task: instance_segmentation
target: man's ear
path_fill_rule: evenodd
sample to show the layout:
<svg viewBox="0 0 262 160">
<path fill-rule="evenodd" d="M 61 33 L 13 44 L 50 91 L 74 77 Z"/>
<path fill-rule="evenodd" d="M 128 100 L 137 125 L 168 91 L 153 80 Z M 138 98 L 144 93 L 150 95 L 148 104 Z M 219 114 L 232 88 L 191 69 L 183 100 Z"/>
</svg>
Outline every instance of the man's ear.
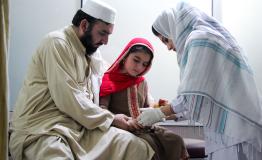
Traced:
<svg viewBox="0 0 262 160">
<path fill-rule="evenodd" d="M 79 25 L 81 32 L 85 33 L 87 30 L 89 26 L 89 22 L 85 19 L 83 19 L 80 23 L 80 27 Z"/>
</svg>

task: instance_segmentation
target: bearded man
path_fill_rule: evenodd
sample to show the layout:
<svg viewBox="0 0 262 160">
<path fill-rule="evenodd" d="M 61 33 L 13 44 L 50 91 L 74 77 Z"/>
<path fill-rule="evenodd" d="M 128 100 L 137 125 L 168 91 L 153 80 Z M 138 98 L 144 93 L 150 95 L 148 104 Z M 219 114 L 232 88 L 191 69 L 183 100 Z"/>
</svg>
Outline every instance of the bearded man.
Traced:
<svg viewBox="0 0 262 160">
<path fill-rule="evenodd" d="M 26 159 L 37 160 L 65 159 L 94 160 L 146 160 L 152 158 L 154 152 L 148 143 L 132 134 L 124 130 L 118 128 L 125 120 L 112 114 L 107 110 L 100 108 L 98 105 L 99 82 L 104 70 L 103 60 L 98 51 L 98 47 L 107 44 L 109 35 L 112 33 L 114 25 L 116 12 L 113 8 L 106 4 L 97 0 L 87 0 L 86 4 L 75 15 L 72 21 L 73 25 L 69 25 L 61 30 L 49 33 L 43 40 L 32 58 L 25 80 L 21 89 L 16 103 L 10 128 L 11 132 L 9 148 L 12 158 L 16 160 Z"/>
</svg>

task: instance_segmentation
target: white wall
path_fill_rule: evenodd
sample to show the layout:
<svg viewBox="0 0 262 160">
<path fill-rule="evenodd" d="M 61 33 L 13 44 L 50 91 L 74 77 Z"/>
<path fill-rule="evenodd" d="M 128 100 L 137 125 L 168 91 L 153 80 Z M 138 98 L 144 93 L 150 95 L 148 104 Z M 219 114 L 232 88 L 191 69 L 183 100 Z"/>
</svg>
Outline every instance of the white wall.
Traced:
<svg viewBox="0 0 262 160">
<path fill-rule="evenodd" d="M 236 38 L 240 45 L 246 53 L 251 66 L 253 68 L 255 76 L 260 92 L 262 91 L 262 61 L 261 63 L 262 57 L 262 43 L 260 39 L 262 36 L 262 23 L 261 19 L 262 15 L 262 0 L 249 0 L 248 2 L 245 0 L 214 0 L 217 6 L 214 14 L 224 25 L 233 35 Z"/>
<path fill-rule="evenodd" d="M 157 100 L 160 98 L 165 98 L 171 101 L 176 95 L 177 89 L 179 82 L 179 71 L 176 56 L 176 52 L 168 51 L 166 47 L 162 44 L 160 40 L 153 35 L 151 30 L 151 26 L 153 22 L 157 16 L 163 9 L 175 6 L 178 0 L 129 0 L 131 1 L 123 0 L 102 0 L 110 4 L 116 9 L 118 13 L 115 26 L 113 33 L 110 37 L 108 45 L 101 47 L 102 54 L 108 62 L 112 63 L 121 52 L 125 45 L 133 38 L 137 36 L 142 37 L 149 39 L 152 43 L 155 49 L 155 54 L 153 64 L 151 70 L 147 73 L 146 77 L 149 85 L 149 89 L 153 97 Z M 186 0 L 189 2 L 205 11 L 211 16 L 211 0 Z"/>
<path fill-rule="evenodd" d="M 31 59 L 31 57 L 43 36 L 49 32 L 60 28 L 66 25 L 71 24 L 71 21 L 76 11 L 80 6 L 80 0 L 10 0 L 10 41 L 9 64 L 9 72 L 10 104 L 10 109 L 12 109 L 16 99 L 19 91 L 22 85 L 28 65 Z"/>
</svg>

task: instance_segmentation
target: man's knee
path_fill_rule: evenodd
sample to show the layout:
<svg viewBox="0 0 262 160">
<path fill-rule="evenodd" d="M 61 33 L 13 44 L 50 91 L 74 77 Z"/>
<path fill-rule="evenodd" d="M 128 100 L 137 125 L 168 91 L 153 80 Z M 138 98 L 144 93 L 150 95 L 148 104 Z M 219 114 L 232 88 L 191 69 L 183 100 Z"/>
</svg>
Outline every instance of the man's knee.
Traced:
<svg viewBox="0 0 262 160">
<path fill-rule="evenodd" d="M 55 159 L 56 157 L 60 159 L 74 159 L 72 152 L 69 146 L 61 137 L 53 136 L 42 136 L 28 146 L 24 149 L 24 154 L 25 159 L 32 159 L 36 160 L 40 158 L 42 159 L 43 157 L 46 159 Z"/>
</svg>

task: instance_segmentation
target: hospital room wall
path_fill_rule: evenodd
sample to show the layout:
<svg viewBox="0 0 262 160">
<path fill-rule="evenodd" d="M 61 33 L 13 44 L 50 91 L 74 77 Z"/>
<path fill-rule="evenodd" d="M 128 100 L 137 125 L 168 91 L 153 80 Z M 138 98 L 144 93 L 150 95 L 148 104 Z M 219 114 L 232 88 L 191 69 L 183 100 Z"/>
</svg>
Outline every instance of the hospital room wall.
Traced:
<svg viewBox="0 0 262 160">
<path fill-rule="evenodd" d="M 261 61 L 262 57 L 262 45 L 261 41 L 262 33 L 262 23 L 261 19 L 262 13 L 262 0 L 249 0 L 248 2 L 245 0 L 214 0 L 214 16 L 221 21 L 224 25 L 233 35 L 237 40 L 242 48 L 245 52 L 248 58 L 248 60 L 254 72 L 256 83 L 257 81 L 259 91 L 262 92 L 262 65 Z"/>
</svg>

